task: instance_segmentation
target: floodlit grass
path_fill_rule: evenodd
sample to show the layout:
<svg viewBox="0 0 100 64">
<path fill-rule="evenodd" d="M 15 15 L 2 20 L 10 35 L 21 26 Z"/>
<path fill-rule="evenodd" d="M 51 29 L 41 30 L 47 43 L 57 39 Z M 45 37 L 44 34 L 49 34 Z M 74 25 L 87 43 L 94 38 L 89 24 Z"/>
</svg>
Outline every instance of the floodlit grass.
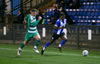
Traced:
<svg viewBox="0 0 100 64">
<path fill-rule="evenodd" d="M 61 53 L 59 52 L 57 48 L 50 47 L 47 49 L 46 50 L 44 55 L 36 54 L 33 50 L 32 51 L 33 47 L 29 45 L 25 46 L 25 48 L 24 48 L 21 56 L 17 56 L 17 50 L 19 45 L 4 44 L 0 44 L 0 64 L 100 64 L 100 51 L 89 51 L 89 56 L 85 57 L 81 55 L 82 50 L 78 50 L 74 49 L 63 48 L 63 52 Z M 39 47 L 39 50 L 41 50 L 41 47 Z"/>
</svg>

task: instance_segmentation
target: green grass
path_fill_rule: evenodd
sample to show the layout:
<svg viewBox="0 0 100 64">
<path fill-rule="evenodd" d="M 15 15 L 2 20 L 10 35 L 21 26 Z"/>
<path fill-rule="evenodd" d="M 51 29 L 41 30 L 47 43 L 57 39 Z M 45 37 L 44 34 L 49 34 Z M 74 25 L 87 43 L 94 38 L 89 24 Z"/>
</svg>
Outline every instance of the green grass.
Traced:
<svg viewBox="0 0 100 64">
<path fill-rule="evenodd" d="M 39 54 L 36 54 L 33 50 L 32 51 L 33 47 L 29 45 L 25 46 L 25 48 L 24 48 L 21 56 L 17 56 L 17 51 L 18 45 L 4 44 L 0 44 L 0 64 L 100 64 L 100 51 L 89 51 L 89 56 L 85 57 L 81 55 L 82 50 L 78 50 L 74 49 L 63 48 L 63 53 L 59 53 L 58 49 L 56 48 L 49 47 L 45 52 L 45 54 L 43 56 Z M 41 50 L 41 47 L 38 49 Z"/>
</svg>

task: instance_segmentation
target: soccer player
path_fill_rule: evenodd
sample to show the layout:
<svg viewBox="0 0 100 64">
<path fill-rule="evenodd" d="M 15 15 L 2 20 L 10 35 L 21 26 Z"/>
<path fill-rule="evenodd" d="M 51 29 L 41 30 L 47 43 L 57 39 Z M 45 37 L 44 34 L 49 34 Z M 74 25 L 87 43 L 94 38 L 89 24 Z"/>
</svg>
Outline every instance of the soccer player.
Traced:
<svg viewBox="0 0 100 64">
<path fill-rule="evenodd" d="M 37 27 L 36 27 L 42 18 L 42 17 L 39 16 L 37 21 L 36 19 L 36 15 L 38 14 L 37 9 L 33 9 L 30 11 L 30 15 L 29 13 L 25 18 L 24 24 L 25 23 L 27 27 L 27 31 L 25 36 L 25 40 L 23 41 L 18 49 L 18 52 L 17 53 L 19 57 L 21 54 L 21 52 L 24 46 L 29 42 L 31 38 L 35 38 L 36 39 L 35 44 L 33 49 L 36 53 L 40 53 L 39 52 L 37 48 L 40 42 L 40 36 L 38 32 Z"/>
<path fill-rule="evenodd" d="M 59 51 L 62 52 L 62 51 L 61 47 L 67 42 L 67 38 L 65 32 L 66 26 L 68 30 L 68 28 L 67 19 L 65 19 L 65 15 L 63 13 L 59 16 L 61 17 L 57 20 L 55 25 L 54 26 L 54 30 L 55 28 L 51 41 L 47 42 L 43 48 L 41 52 L 41 55 L 43 55 L 46 48 L 50 45 L 60 37 L 62 40 L 62 41 L 59 45 Z"/>
</svg>

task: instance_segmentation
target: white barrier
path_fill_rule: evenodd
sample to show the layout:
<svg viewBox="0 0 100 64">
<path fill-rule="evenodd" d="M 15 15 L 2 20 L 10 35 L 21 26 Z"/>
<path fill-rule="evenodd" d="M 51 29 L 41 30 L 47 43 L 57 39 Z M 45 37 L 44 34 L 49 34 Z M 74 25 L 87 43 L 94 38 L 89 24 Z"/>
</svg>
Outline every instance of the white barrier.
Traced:
<svg viewBox="0 0 100 64">
<path fill-rule="evenodd" d="M 88 40 L 92 40 L 92 30 L 90 28 L 88 31 Z"/>
<path fill-rule="evenodd" d="M 3 29 L 3 35 L 6 35 L 6 26 L 4 26 Z"/>
<path fill-rule="evenodd" d="M 42 37 L 46 37 L 46 28 L 42 28 Z"/>
</svg>

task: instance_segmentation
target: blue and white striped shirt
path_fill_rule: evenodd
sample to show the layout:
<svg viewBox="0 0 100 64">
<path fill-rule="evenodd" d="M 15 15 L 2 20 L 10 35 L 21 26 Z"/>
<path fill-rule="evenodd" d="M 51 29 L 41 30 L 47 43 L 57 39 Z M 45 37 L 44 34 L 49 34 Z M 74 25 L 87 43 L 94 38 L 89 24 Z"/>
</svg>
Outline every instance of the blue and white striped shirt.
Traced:
<svg viewBox="0 0 100 64">
<path fill-rule="evenodd" d="M 63 19 L 65 20 L 63 21 L 60 19 L 59 18 L 56 22 L 55 26 L 58 27 L 65 27 L 67 23 L 67 19 Z M 64 34 L 64 28 L 60 29 L 55 29 L 55 33 L 58 35 L 62 34 L 63 32 Z"/>
</svg>

